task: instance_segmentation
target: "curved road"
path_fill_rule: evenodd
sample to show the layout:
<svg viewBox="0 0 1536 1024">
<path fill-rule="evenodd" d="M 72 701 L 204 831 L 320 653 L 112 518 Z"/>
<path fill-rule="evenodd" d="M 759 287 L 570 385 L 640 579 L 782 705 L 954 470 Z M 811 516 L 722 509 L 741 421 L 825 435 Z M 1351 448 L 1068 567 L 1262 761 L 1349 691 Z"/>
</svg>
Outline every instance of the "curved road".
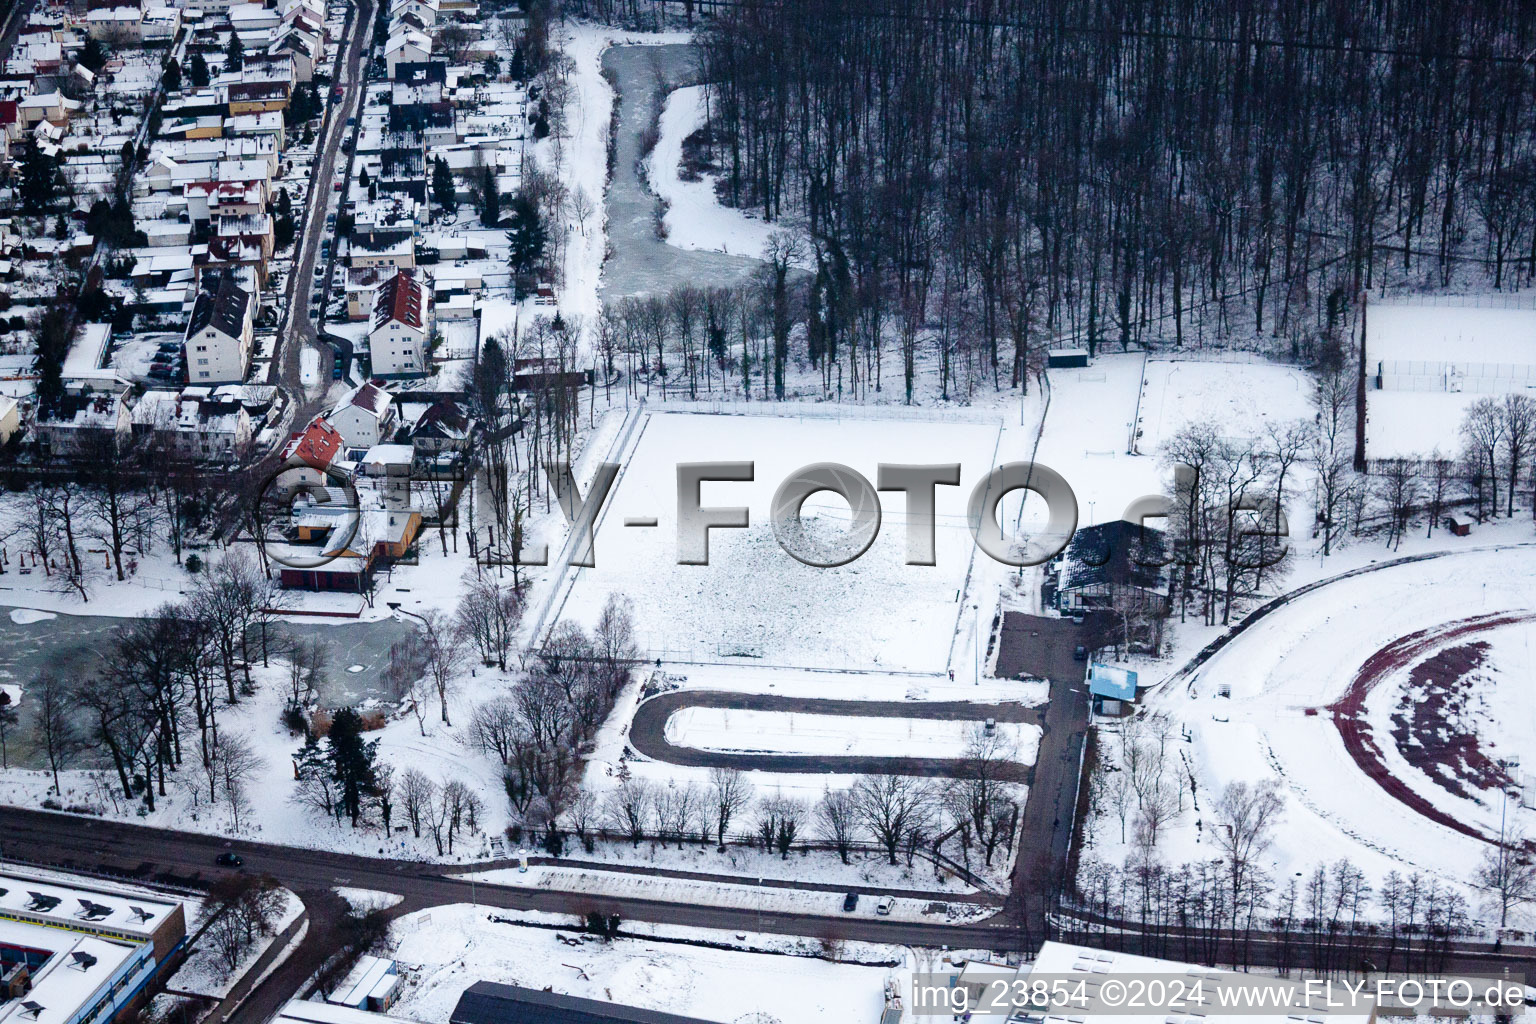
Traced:
<svg viewBox="0 0 1536 1024">
<path fill-rule="evenodd" d="M 801 755 L 704 750 L 674 745 L 666 736 L 666 723 L 678 711 L 693 707 L 860 717 L 887 717 L 941 721 L 983 721 L 989 718 L 1004 722 L 1043 726 L 1044 716 L 1039 708 L 1007 703 L 869 701 L 797 697 L 718 691 L 683 690 L 664 693 L 641 702 L 633 717 L 628 740 L 635 750 L 651 759 L 684 766 L 797 773 L 868 774 L 909 775 L 936 778 L 964 778 L 974 773 L 973 761 L 962 758 L 888 757 L 855 755 Z M 1033 767 L 1021 763 L 999 764 L 999 779 L 1027 784 L 1033 781 Z"/>
</svg>

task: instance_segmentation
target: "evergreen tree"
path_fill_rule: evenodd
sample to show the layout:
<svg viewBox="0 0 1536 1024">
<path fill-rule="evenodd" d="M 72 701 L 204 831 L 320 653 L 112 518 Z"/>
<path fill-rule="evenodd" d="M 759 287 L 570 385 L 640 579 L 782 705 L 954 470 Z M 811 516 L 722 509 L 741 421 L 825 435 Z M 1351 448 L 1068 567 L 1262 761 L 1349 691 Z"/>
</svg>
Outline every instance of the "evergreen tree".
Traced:
<svg viewBox="0 0 1536 1024">
<path fill-rule="evenodd" d="M 225 71 L 232 70 L 237 71 L 243 68 L 244 49 L 237 33 L 232 31 L 225 53 L 226 62 Z"/>
<path fill-rule="evenodd" d="M 501 220 L 500 198 L 494 171 L 491 167 L 484 167 L 482 177 L 481 200 L 481 219 L 483 224 L 488 227 L 498 226 Z"/>
<path fill-rule="evenodd" d="M 57 194 L 57 181 L 56 166 L 53 160 L 41 151 L 34 136 L 28 142 L 21 163 L 20 197 L 22 209 L 30 213 L 41 213 L 52 205 Z"/>
<path fill-rule="evenodd" d="M 449 213 L 457 211 L 457 202 L 455 184 L 451 170 L 443 158 L 439 157 L 434 160 L 431 186 L 433 202 Z"/>
<path fill-rule="evenodd" d="M 163 66 L 163 84 L 166 92 L 175 92 L 180 90 L 182 82 L 182 74 L 179 62 L 172 60 L 167 60 Z"/>
<path fill-rule="evenodd" d="M 188 70 L 190 79 L 194 87 L 202 88 L 207 86 L 210 81 L 210 71 L 205 57 L 200 53 L 194 53 L 190 60 Z"/>
<path fill-rule="evenodd" d="M 510 261 L 513 271 L 518 274 L 531 274 L 544 255 L 547 238 L 546 229 L 541 220 L 536 204 L 524 193 L 520 193 L 514 199 L 511 206 L 511 225 L 508 238 L 511 244 Z"/>
<path fill-rule="evenodd" d="M 335 713 L 328 736 L 329 754 L 333 776 L 338 786 L 340 813 L 344 813 L 355 828 L 361 814 L 363 797 L 371 791 L 374 781 L 374 764 L 377 741 L 368 742 L 363 739 L 361 718 L 352 708 L 342 708 Z"/>
<path fill-rule="evenodd" d="M 98 73 L 107 61 L 107 53 L 104 46 L 99 40 L 93 38 L 88 40 L 80 52 L 78 60 L 79 64 L 94 73 Z"/>
<path fill-rule="evenodd" d="M 63 394 L 62 365 L 72 339 L 72 312 L 65 300 L 57 300 L 51 305 L 38 324 L 35 340 L 39 378 L 36 389 L 39 405 L 39 417 L 46 419 L 57 413 Z"/>
</svg>

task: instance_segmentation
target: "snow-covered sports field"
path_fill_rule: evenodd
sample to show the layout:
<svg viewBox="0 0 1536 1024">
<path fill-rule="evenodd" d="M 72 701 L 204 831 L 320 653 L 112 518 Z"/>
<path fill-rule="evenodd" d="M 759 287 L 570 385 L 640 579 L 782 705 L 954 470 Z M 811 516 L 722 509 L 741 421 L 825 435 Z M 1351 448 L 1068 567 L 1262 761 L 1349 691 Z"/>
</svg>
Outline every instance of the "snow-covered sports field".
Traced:
<svg viewBox="0 0 1536 1024">
<path fill-rule="evenodd" d="M 1192 769 L 1203 804 L 1230 782 L 1276 779 L 1286 797 L 1285 816 L 1265 866 L 1278 879 L 1348 857 L 1375 882 L 1392 870 L 1427 872 L 1462 885 L 1500 830 L 1536 831 L 1536 812 L 1521 805 L 1522 765 L 1536 765 L 1536 697 L 1530 688 L 1536 605 L 1526 581 L 1536 569 L 1536 547 L 1522 545 L 1470 551 L 1376 570 L 1325 585 L 1265 617 L 1192 674 L 1154 693 L 1150 709 L 1172 716 L 1178 751 Z M 1177 819 L 1162 853 L 1172 863 L 1216 856 L 1216 848 L 1192 811 Z M 1119 824 L 1102 812 L 1093 830 L 1103 857 L 1118 860 Z"/>
<path fill-rule="evenodd" d="M 1029 454 L 999 452 L 996 424 L 892 419 L 667 413 L 647 413 L 597 528 L 594 567 L 578 571 L 561 616 L 591 624 L 611 592 L 623 592 L 636 599 L 641 649 L 667 661 L 714 662 L 744 661 L 782 666 L 938 673 L 947 669 L 963 586 L 975 550 L 964 513 L 971 488 L 999 462 Z M 905 565 L 907 516 L 902 492 L 883 492 L 880 533 L 866 554 L 845 566 L 818 569 L 798 562 L 780 547 L 767 518 L 774 491 L 795 471 L 816 461 L 846 464 L 875 484 L 880 463 L 921 464 L 960 463 L 961 485 L 936 488 L 936 566 Z M 755 481 L 704 483 L 701 501 L 706 507 L 743 506 L 750 510 L 749 528 L 711 530 L 708 565 L 677 565 L 677 464 L 720 460 L 754 462 Z M 848 526 L 849 505 L 832 492 L 819 492 L 807 500 L 802 513 L 817 528 L 841 533 Z M 655 518 L 655 527 L 625 526 L 632 518 Z"/>
<path fill-rule="evenodd" d="M 1437 450 L 1445 457 L 1455 457 L 1460 448 L 1459 429 L 1467 406 L 1481 397 L 1527 388 L 1536 382 L 1536 308 L 1503 307 L 1504 295 L 1471 298 L 1372 304 L 1367 313 L 1366 341 L 1367 455 L 1372 458 L 1427 456 Z"/>
</svg>

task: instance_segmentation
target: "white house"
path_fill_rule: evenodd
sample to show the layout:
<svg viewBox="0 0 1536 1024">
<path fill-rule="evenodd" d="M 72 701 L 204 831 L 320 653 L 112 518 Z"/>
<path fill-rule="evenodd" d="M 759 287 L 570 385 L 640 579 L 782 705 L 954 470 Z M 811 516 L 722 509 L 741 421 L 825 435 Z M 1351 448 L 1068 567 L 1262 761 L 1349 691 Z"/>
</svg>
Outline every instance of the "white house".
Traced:
<svg viewBox="0 0 1536 1024">
<path fill-rule="evenodd" d="M 394 428 L 397 415 L 391 395 L 376 383 L 368 381 L 351 391 L 325 418 L 349 448 L 371 448 L 388 439 Z"/>
<path fill-rule="evenodd" d="M 188 388 L 183 392 L 164 390 L 148 390 L 133 409 L 132 428 L 135 434 L 150 439 L 161 449 L 192 460 L 233 460 L 251 440 L 251 418 L 240 401 L 210 396 L 207 388 Z"/>
<path fill-rule="evenodd" d="M 19 407 L 15 398 L 5 395 L 0 395 L 0 445 L 6 444 L 16 435 L 20 428 L 19 415 Z"/>
<path fill-rule="evenodd" d="M 435 24 L 439 9 L 439 0 L 392 0 L 390 7 L 390 18 L 397 18 L 407 13 L 412 13 L 426 25 L 431 26 Z"/>
<path fill-rule="evenodd" d="M 410 270 L 400 270 L 379 288 L 374 307 L 374 318 L 369 337 L 373 373 L 382 376 L 424 376 L 427 372 L 427 344 L 432 332 L 431 292 Z"/>
<path fill-rule="evenodd" d="M 239 382 L 245 380 L 254 339 L 254 304 L 249 293 L 236 282 L 234 273 L 206 273 L 186 329 L 184 346 L 189 383 L 197 384 Z"/>
<path fill-rule="evenodd" d="M 393 79 L 397 64 L 421 62 L 428 60 L 431 54 L 431 39 L 420 31 L 408 29 L 391 35 L 385 46 L 385 57 L 389 77 Z"/>
<path fill-rule="evenodd" d="M 110 435 L 125 438 L 131 430 L 131 414 L 121 392 L 97 391 L 80 394 L 67 394 L 56 416 L 49 419 L 39 419 L 36 425 L 37 440 L 44 452 L 49 455 L 74 454 L 94 439 Z"/>
</svg>

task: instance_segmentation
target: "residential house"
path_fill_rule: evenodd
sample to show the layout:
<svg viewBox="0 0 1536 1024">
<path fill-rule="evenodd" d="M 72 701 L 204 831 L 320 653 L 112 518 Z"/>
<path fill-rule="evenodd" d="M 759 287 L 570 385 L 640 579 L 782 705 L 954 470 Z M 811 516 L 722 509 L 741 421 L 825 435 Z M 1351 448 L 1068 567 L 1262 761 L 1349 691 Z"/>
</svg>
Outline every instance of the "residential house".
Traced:
<svg viewBox="0 0 1536 1024">
<path fill-rule="evenodd" d="M 431 56 L 432 48 L 431 39 L 424 33 L 417 30 L 407 29 L 391 35 L 385 44 L 385 59 L 389 77 L 393 79 L 397 65 L 406 62 L 424 62 Z"/>
<path fill-rule="evenodd" d="M 368 590 L 375 572 L 382 566 L 404 557 L 419 535 L 422 517 L 419 512 L 384 509 L 352 510 L 347 508 L 317 505 L 294 516 L 295 534 L 311 548 L 288 545 L 290 557 L 280 571 L 280 581 L 285 588 L 319 591 L 362 593 Z M 297 568 L 307 562 L 313 562 L 314 568 Z"/>
<path fill-rule="evenodd" d="M 366 449 L 387 441 L 392 436 L 397 420 L 397 413 L 391 395 L 376 382 L 368 381 L 352 390 L 326 417 L 348 448 Z"/>
<path fill-rule="evenodd" d="M 414 453 L 411 444 L 379 444 L 370 448 L 358 464 L 360 483 L 365 482 L 378 496 L 380 505 L 386 509 L 409 511 L 411 507 L 411 488 Z"/>
<path fill-rule="evenodd" d="M 451 452 L 462 452 L 468 449 L 474 431 L 474 422 L 462 403 L 446 398 L 434 402 L 419 416 L 409 432 L 411 443 L 418 456 L 434 456 Z"/>
<path fill-rule="evenodd" d="M 196 384 L 234 382 L 243 381 L 247 373 L 253 343 L 255 304 L 250 293 L 236 282 L 236 275 L 227 271 L 205 274 L 186 329 L 184 348 L 189 382 Z"/>
<path fill-rule="evenodd" d="M 20 423 L 19 404 L 15 398 L 7 395 L 0 395 L 0 445 L 8 444 L 20 431 Z"/>
<path fill-rule="evenodd" d="M 1158 616 L 1168 609 L 1170 582 L 1168 548 L 1162 530 L 1123 520 L 1119 520 L 1078 528 L 1066 550 L 1049 564 L 1043 604 L 1067 613 L 1136 608 Z"/>
<path fill-rule="evenodd" d="M 430 290 L 424 287 L 413 271 L 401 270 L 381 286 L 376 298 L 373 323 L 369 333 L 369 342 L 373 373 L 383 376 L 424 376 L 427 372 L 427 351 L 433 328 Z"/>
<path fill-rule="evenodd" d="M 37 443 L 45 456 L 52 456 L 76 454 L 89 445 L 109 436 L 125 439 L 131 432 L 131 412 L 121 392 L 105 391 L 87 391 L 83 393 L 66 393 L 55 416 L 38 420 L 36 426 Z"/>
<path fill-rule="evenodd" d="M 206 387 L 189 387 L 183 391 L 153 390 L 146 392 L 133 409 L 132 428 L 135 435 L 151 442 L 161 451 L 191 460 L 233 462 L 244 452 L 251 439 L 251 419 L 241 401 L 213 396 Z"/>
<path fill-rule="evenodd" d="M 30 129 L 45 120 L 56 125 L 67 123 L 71 106 L 61 92 L 55 91 L 45 94 L 27 96 L 18 102 L 18 107 L 22 124 Z"/>
<path fill-rule="evenodd" d="M 390 7 L 390 18 L 397 18 L 407 14 L 415 15 L 428 29 L 436 23 L 439 11 L 439 0 L 392 0 Z"/>
</svg>

